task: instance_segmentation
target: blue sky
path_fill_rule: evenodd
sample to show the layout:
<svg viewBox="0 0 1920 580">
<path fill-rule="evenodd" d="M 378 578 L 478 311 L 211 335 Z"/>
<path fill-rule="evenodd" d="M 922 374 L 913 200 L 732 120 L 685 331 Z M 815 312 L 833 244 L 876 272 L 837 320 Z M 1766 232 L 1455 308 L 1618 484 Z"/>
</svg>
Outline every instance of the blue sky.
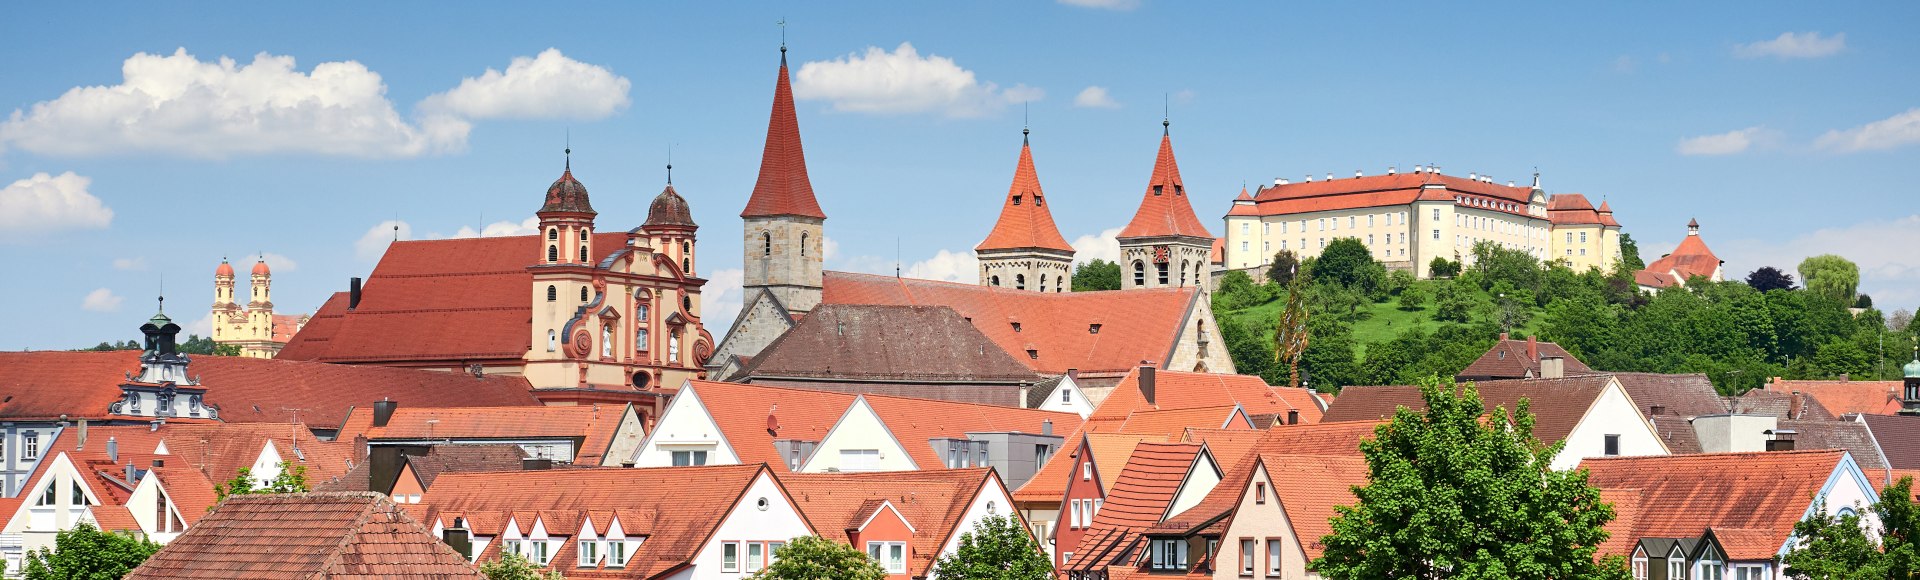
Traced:
<svg viewBox="0 0 1920 580">
<path fill-rule="evenodd" d="M 214 266 L 227 255 L 243 270 L 262 251 L 276 263 L 275 300 L 281 312 L 307 311 L 373 267 L 388 220 L 404 221 L 409 239 L 514 230 L 537 209 L 570 134 L 576 174 L 591 190 L 602 228 L 636 226 L 663 183 L 666 151 L 672 145 L 676 188 L 690 199 L 701 230 L 711 320 L 738 301 L 739 213 L 755 177 L 785 18 L 810 170 L 826 213 L 832 268 L 891 272 L 897 254 L 911 274 L 968 277 L 971 248 L 989 229 L 1018 153 L 1023 101 L 1028 103 L 1037 165 L 1063 234 L 1099 256 L 1101 234 L 1127 222 L 1150 170 L 1164 102 L 1170 103 L 1175 146 L 1198 211 L 1213 228 L 1242 184 L 1436 162 L 1447 172 L 1522 181 L 1538 166 L 1548 190 L 1608 199 L 1649 260 L 1670 249 L 1694 216 L 1733 277 L 1765 264 L 1790 268 L 1809 253 L 1836 252 L 1861 262 L 1869 291 L 1884 310 L 1920 308 L 1920 209 L 1909 176 L 1920 163 L 1920 40 L 1906 26 L 1920 20 L 1920 4 L 1566 5 L 1541 3 L 1308 5 L 1086 0 L 940 4 L 747 3 L 712 10 L 699 3 L 193 5 L 24 3 L 0 22 L 0 144 L 0 253 L 18 272 L 0 290 L 0 348 L 68 348 L 135 336 L 164 280 L 174 318 L 190 323 L 205 317 Z"/>
</svg>

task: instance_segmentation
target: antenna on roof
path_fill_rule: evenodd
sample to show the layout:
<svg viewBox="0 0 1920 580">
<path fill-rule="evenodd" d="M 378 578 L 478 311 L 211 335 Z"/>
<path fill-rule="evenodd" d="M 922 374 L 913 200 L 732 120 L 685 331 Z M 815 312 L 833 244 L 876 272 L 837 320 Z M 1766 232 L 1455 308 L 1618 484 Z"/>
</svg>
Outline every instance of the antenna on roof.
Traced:
<svg viewBox="0 0 1920 580">
<path fill-rule="evenodd" d="M 896 279 L 901 278 L 901 269 L 900 265 L 901 261 L 900 256 L 901 255 L 900 248 L 900 238 L 896 235 Z"/>
<path fill-rule="evenodd" d="M 570 126 L 566 128 L 565 137 L 565 148 L 563 152 L 565 156 L 565 170 L 570 172 L 570 155 L 571 151 L 570 146 Z"/>
<path fill-rule="evenodd" d="M 1023 101 L 1023 128 L 1022 132 L 1023 136 L 1023 146 L 1028 143 L 1027 137 L 1030 133 L 1029 114 L 1029 101 Z"/>
</svg>

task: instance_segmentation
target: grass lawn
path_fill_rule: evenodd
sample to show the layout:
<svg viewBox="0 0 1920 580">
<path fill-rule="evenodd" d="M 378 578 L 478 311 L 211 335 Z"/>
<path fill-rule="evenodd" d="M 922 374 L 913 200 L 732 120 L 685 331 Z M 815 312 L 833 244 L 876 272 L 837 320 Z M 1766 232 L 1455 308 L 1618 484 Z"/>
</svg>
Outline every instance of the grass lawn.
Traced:
<svg viewBox="0 0 1920 580">
<path fill-rule="evenodd" d="M 1413 326 L 1432 332 L 1440 325 L 1432 319 L 1432 306 L 1430 301 L 1428 306 L 1416 311 L 1403 311 L 1398 308 L 1397 301 L 1391 299 L 1386 302 L 1369 304 L 1362 308 L 1369 315 L 1352 325 L 1353 338 L 1362 345 L 1357 355 L 1363 357 L 1366 344 L 1389 341 Z M 1285 300 L 1281 299 L 1243 309 L 1217 313 L 1221 317 L 1253 324 L 1262 329 L 1263 341 L 1271 345 L 1275 331 L 1273 325 L 1285 307 Z M 1544 312 L 1538 308 L 1533 308 L 1528 322 L 1513 329 L 1510 333 L 1515 336 L 1524 336 L 1534 332 Z M 1423 281 L 1417 283 L 1426 284 L 1430 282 Z"/>
</svg>

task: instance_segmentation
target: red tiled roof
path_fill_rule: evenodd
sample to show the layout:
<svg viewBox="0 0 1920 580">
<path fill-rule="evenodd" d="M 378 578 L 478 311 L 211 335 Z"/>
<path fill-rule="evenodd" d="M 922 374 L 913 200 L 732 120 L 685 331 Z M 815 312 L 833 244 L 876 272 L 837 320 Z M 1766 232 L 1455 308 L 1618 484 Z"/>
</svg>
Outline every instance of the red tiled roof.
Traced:
<svg viewBox="0 0 1920 580">
<path fill-rule="evenodd" d="M 96 526 L 100 531 L 115 532 L 141 533 L 145 531 L 124 505 L 95 505 L 87 508 Z"/>
<path fill-rule="evenodd" d="M 1298 411 L 1301 423 L 1311 423 L 1321 421 L 1321 412 L 1308 389 L 1269 386 L 1258 376 L 1155 370 L 1155 402 L 1149 405 L 1139 387 L 1140 370 L 1135 368 L 1115 386 L 1088 418 L 1090 422 L 1107 422 L 1123 420 L 1138 411 L 1187 409 L 1239 405 L 1248 415 L 1277 415 L 1283 420 L 1289 411 Z M 1221 424 L 1195 424 L 1188 427 L 1219 428 Z"/>
<path fill-rule="evenodd" d="M 976 251 L 1034 248 L 1070 253 L 1075 251 L 1061 235 L 1051 216 L 1034 165 L 1029 146 L 1023 141 L 1014 177 L 1006 197 L 999 217 L 986 239 L 976 246 Z"/>
<path fill-rule="evenodd" d="M 306 317 L 302 315 L 287 315 L 277 314 L 273 316 L 272 338 L 274 342 L 284 343 L 288 341 L 297 333 Z"/>
<path fill-rule="evenodd" d="M 1153 171 L 1137 212 L 1117 236 L 1122 239 L 1146 237 L 1185 237 L 1214 238 L 1197 217 L 1186 195 L 1172 147 L 1169 135 L 1163 134 Z"/>
<path fill-rule="evenodd" d="M 1047 429 L 1046 422 L 1051 421 L 1051 432 L 1058 434 L 1072 433 L 1080 428 L 1081 418 L 1075 413 L 1037 410 L 959 402 L 866 394 L 864 398 L 887 428 L 906 450 L 920 469 L 938 469 L 946 464 L 928 442 L 936 438 L 966 439 L 968 433 L 1017 432 L 1040 434 Z"/>
<path fill-rule="evenodd" d="M 789 72 L 783 50 L 760 170 L 753 192 L 741 217 L 790 215 L 822 219 L 826 217 L 816 201 L 808 176 L 789 78 Z"/>
<path fill-rule="evenodd" d="M 1649 263 L 1645 269 L 1636 273 L 1636 280 L 1640 285 L 1654 287 L 1667 287 L 1681 283 L 1693 276 L 1711 277 L 1720 267 L 1723 261 L 1715 256 L 1696 232 L 1691 232 L 1680 243 L 1673 252 Z"/>
<path fill-rule="evenodd" d="M 383 495 L 369 492 L 344 492 L 276 495 L 246 495 L 233 497 L 125 577 L 129 579 L 170 578 L 419 578 L 482 578 L 474 567 Z"/>
<path fill-rule="evenodd" d="M 1204 443 L 1212 457 L 1223 470 L 1231 468 L 1250 456 L 1259 443 L 1269 436 L 1272 430 L 1228 429 L 1203 429 L 1189 427 L 1179 441 L 1193 443 Z"/>
<path fill-rule="evenodd" d="M 1236 509 L 1259 458 L 1272 456 L 1361 457 L 1359 442 L 1374 436 L 1376 430 L 1384 421 L 1355 421 L 1275 426 L 1261 433 L 1261 438 L 1248 449 L 1233 455 L 1237 447 L 1229 442 L 1209 439 L 1208 445 L 1211 452 L 1218 443 L 1223 451 L 1215 453 L 1223 468 L 1222 485 L 1218 486 L 1192 507 L 1154 526 L 1154 530 L 1175 534 L 1185 534 L 1201 526 L 1220 526 L 1226 516 Z"/>
<path fill-rule="evenodd" d="M 1095 465 L 1095 471 L 1103 490 L 1111 489 L 1137 445 L 1143 442 L 1161 443 L 1167 440 L 1164 435 L 1121 433 L 1087 433 L 1080 431 L 1066 438 L 1062 447 L 1077 449 L 1080 441 L 1084 438 Z M 1057 453 L 1013 495 L 1017 502 L 1060 502 L 1067 490 L 1069 479 L 1080 477 L 1079 469 L 1080 459 L 1070 452 Z"/>
<path fill-rule="evenodd" d="M 1241 192 L 1235 199 L 1227 216 L 1255 216 L 1260 215 L 1256 200 L 1243 185 Z"/>
<path fill-rule="evenodd" d="M 1767 541 L 1742 541 L 1739 546 L 1725 545 L 1732 560 L 1770 559 L 1792 534 L 1793 524 L 1800 519 L 1839 464 L 1844 451 L 1822 450 L 1604 458 L 1590 458 L 1581 463 L 1589 474 L 1588 483 L 1601 489 L 1604 497 L 1637 496 L 1638 516 L 1630 522 L 1620 520 L 1608 526 L 1610 534 L 1632 538 L 1661 537 L 1696 537 L 1708 528 L 1764 531 Z"/>
<path fill-rule="evenodd" d="M 690 382 L 695 394 L 715 423 L 742 464 L 764 463 L 777 473 L 789 473 L 787 461 L 774 446 L 775 439 L 789 439 L 805 441 L 821 441 L 857 397 L 851 394 L 802 389 L 695 380 Z M 777 429 L 768 430 L 770 414 Z"/>
<path fill-rule="evenodd" d="M 1901 409 L 1902 381 L 1864 381 L 1786 380 L 1770 380 L 1763 388 L 1772 391 L 1802 393 L 1813 398 L 1834 415 L 1856 414 L 1893 415 Z"/>
<path fill-rule="evenodd" d="M 205 403 L 218 408 L 221 420 L 228 422 L 301 422 L 317 428 L 337 428 L 352 407 L 390 397 L 417 406 L 488 406 L 536 404 L 523 377 L 494 375 L 479 379 L 466 374 L 383 367 L 326 364 L 293 360 L 214 356 L 193 356 L 187 371 L 206 388 Z M 119 385 L 126 381 L 125 373 L 139 371 L 139 351 L 88 352 L 41 351 L 37 352 L 0 352 L 0 391 L 12 396 L 0 401 L 0 419 L 48 419 L 66 415 L 73 419 L 107 419 L 109 406 L 123 396 Z"/>
<path fill-rule="evenodd" d="M 1123 552 L 1131 550 L 1138 541 L 1140 533 L 1161 520 L 1202 448 L 1200 444 L 1143 442 L 1139 444 L 1107 496 L 1091 526 L 1074 552 L 1074 558 L 1062 568 L 1073 571 L 1092 571 L 1105 570 L 1108 563 Z"/>
<path fill-rule="evenodd" d="M 1583 419 L 1611 380 L 1609 375 L 1587 375 L 1556 379 L 1504 380 L 1478 382 L 1477 389 L 1487 412 L 1503 406 L 1510 412 L 1514 411 L 1519 401 L 1525 399 L 1530 401 L 1530 410 L 1535 416 L 1534 437 L 1550 444 L 1565 439 Z M 1324 415 L 1324 421 L 1372 421 L 1392 418 L 1398 408 L 1403 407 L 1417 411 L 1424 410 L 1425 402 L 1418 386 L 1355 386 L 1344 388 Z"/>
<path fill-rule="evenodd" d="M 1308 559 L 1320 558 L 1326 546 L 1320 540 L 1332 533 L 1331 519 L 1335 516 L 1335 507 L 1358 503 L 1352 488 L 1368 484 L 1370 474 L 1366 459 L 1356 456 L 1318 456 L 1278 454 L 1261 456 L 1272 483 L 1274 497 L 1280 502 Z"/>
<path fill-rule="evenodd" d="M 1044 293 L 958 283 L 829 271 L 824 274 L 823 304 L 939 305 L 952 307 L 1013 358 L 1044 374 L 1062 374 L 1073 368 L 1086 373 L 1123 371 L 1137 366 L 1142 360 L 1163 361 L 1171 355 L 1198 296 L 1194 288 L 1149 289 L 1118 291 Z M 1101 325 L 1097 333 L 1090 330 L 1093 324 Z"/>
<path fill-rule="evenodd" d="M 1209 262 L 1215 264 L 1225 264 L 1225 238 L 1215 238 L 1210 251 Z"/>
<path fill-rule="evenodd" d="M 1137 410 L 1128 416 L 1120 428 L 1120 432 L 1164 435 L 1173 440 L 1184 440 L 1189 428 L 1226 429 L 1239 429 L 1252 432 L 1252 427 L 1242 416 L 1238 406 L 1224 406 L 1161 410 Z"/>
<path fill-rule="evenodd" d="M 1567 193 L 1550 196 L 1547 209 L 1550 221 L 1556 225 L 1598 225 L 1616 227 L 1620 225 L 1611 217 L 1611 211 L 1603 201 L 1602 208 L 1597 210 L 1584 195 L 1576 193 Z"/>
<path fill-rule="evenodd" d="M 1533 189 L 1523 186 L 1509 186 L 1434 173 L 1422 172 L 1298 182 L 1261 188 L 1255 197 L 1258 215 L 1277 215 L 1412 204 L 1416 200 L 1448 201 L 1463 197 L 1466 201 L 1462 206 L 1523 216 L 1527 215 Z M 1443 185 L 1445 190 L 1428 191 L 1426 185 Z"/>
<path fill-rule="evenodd" d="M 397 407 L 386 426 L 373 427 L 373 407 L 369 405 L 355 410 L 344 423 L 337 438 L 343 442 L 364 434 L 369 440 L 493 439 L 510 440 L 568 438 L 578 445 L 573 463 L 583 465 L 599 465 L 621 427 L 627 407 L 609 405 L 417 408 L 404 406 Z"/>
<path fill-rule="evenodd" d="M 816 522 L 821 537 L 842 543 L 850 543 L 850 532 L 868 518 L 883 500 L 895 508 L 913 529 L 911 552 L 913 556 L 908 572 L 912 577 L 929 577 L 935 560 L 951 537 L 970 530 L 957 529 L 973 500 L 987 486 L 995 485 L 992 468 L 971 468 L 889 472 L 851 473 L 795 473 L 780 477 L 790 495 L 809 521 Z"/>
<path fill-rule="evenodd" d="M 178 510 L 185 524 L 193 526 L 206 516 L 219 500 L 215 490 L 216 482 L 206 476 L 198 469 L 167 466 L 151 469 L 150 475 L 157 477 L 167 495 L 175 504 L 174 509 Z M 217 481 L 222 484 L 233 478 L 233 474 Z M 310 476 L 309 481 L 316 480 Z"/>
<path fill-rule="evenodd" d="M 1535 340 L 1537 356 L 1528 356 L 1528 340 L 1510 339 L 1501 339 L 1490 349 L 1458 374 L 1463 380 L 1495 378 L 1517 379 L 1529 376 L 1541 377 L 1540 357 L 1561 357 L 1564 362 L 1564 374 L 1587 374 L 1594 371 L 1556 343 Z"/>
<path fill-rule="evenodd" d="M 531 347 L 532 273 L 527 268 L 541 255 L 543 243 L 537 235 L 436 240 L 401 241 L 392 243 L 363 286 L 362 300 L 356 308 L 348 309 L 346 293 L 335 293 L 277 356 L 282 359 L 367 363 L 372 362 L 447 361 L 448 366 L 478 359 L 522 359 Z M 592 263 L 600 263 L 606 256 L 625 247 L 627 233 L 594 233 Z"/>
<path fill-rule="evenodd" d="M 618 519 L 626 536 L 647 538 L 630 558 L 624 574 L 646 579 L 689 562 L 716 531 L 724 516 L 741 501 L 756 477 L 766 472 L 763 464 L 651 468 L 603 468 L 445 474 L 439 477 L 421 500 L 432 515 L 426 521 L 452 522 L 455 517 L 464 518 L 475 536 L 497 536 L 510 519 L 529 530 L 535 518 L 541 518 L 552 535 L 573 536 L 579 528 L 583 518 L 595 513 Z M 571 577 L 579 575 L 578 559 L 556 554 L 550 567 Z M 673 490 L 669 493 L 639 493 L 635 490 Z"/>
<path fill-rule="evenodd" d="M 320 482 L 338 477 L 347 471 L 354 460 L 352 440 L 324 441 L 317 440 L 306 425 L 281 423 L 169 424 L 158 430 L 170 453 L 167 457 L 169 468 L 190 467 L 203 474 L 207 481 L 223 482 L 236 476 L 240 468 L 251 467 L 270 440 L 283 460 L 307 468 L 306 475 L 310 482 Z M 98 432 L 89 437 L 99 440 Z M 120 444 L 124 454 L 127 443 Z M 212 503 L 209 495 L 207 506 Z"/>
</svg>

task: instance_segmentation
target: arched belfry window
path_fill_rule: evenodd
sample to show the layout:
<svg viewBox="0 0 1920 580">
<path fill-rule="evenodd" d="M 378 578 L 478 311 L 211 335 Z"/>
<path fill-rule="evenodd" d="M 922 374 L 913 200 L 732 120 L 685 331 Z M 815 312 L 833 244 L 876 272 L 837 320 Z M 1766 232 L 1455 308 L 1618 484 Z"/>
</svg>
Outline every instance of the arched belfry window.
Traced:
<svg viewBox="0 0 1920 580">
<path fill-rule="evenodd" d="M 1001 282 L 999 277 L 996 275 L 990 277 L 990 285 L 996 287 L 1001 286 Z"/>
<path fill-rule="evenodd" d="M 548 285 L 546 293 L 546 297 L 547 301 L 552 302 L 557 301 L 557 287 L 553 285 Z"/>
<path fill-rule="evenodd" d="M 1047 284 L 1048 280 L 1046 274 L 1041 274 L 1039 281 L 1039 291 L 1043 293 L 1047 291 Z"/>
<path fill-rule="evenodd" d="M 558 228 L 549 228 L 548 233 L 547 239 L 551 241 L 558 241 Z"/>
<path fill-rule="evenodd" d="M 682 269 L 683 273 L 691 274 L 692 269 L 691 266 L 690 258 L 682 258 Z"/>
<path fill-rule="evenodd" d="M 802 257 L 806 256 L 807 248 L 809 240 L 809 234 L 806 232 L 802 232 L 800 240 L 800 254 Z"/>
<path fill-rule="evenodd" d="M 770 233 L 763 232 L 763 255 L 770 256 L 772 247 L 771 242 L 771 237 Z"/>
<path fill-rule="evenodd" d="M 1026 280 L 1024 274 L 1016 274 L 1015 279 L 1015 285 L 1017 290 L 1026 290 Z"/>
<path fill-rule="evenodd" d="M 1133 262 L 1134 278 L 1134 282 L 1136 286 L 1145 286 L 1146 282 L 1144 263 L 1141 261 L 1137 260 Z"/>
<path fill-rule="evenodd" d="M 547 260 L 549 263 L 557 261 L 557 246 L 550 245 L 547 254 Z"/>
<path fill-rule="evenodd" d="M 582 245 L 579 249 L 579 261 L 583 263 L 588 262 L 588 250 L 587 246 Z"/>
</svg>

